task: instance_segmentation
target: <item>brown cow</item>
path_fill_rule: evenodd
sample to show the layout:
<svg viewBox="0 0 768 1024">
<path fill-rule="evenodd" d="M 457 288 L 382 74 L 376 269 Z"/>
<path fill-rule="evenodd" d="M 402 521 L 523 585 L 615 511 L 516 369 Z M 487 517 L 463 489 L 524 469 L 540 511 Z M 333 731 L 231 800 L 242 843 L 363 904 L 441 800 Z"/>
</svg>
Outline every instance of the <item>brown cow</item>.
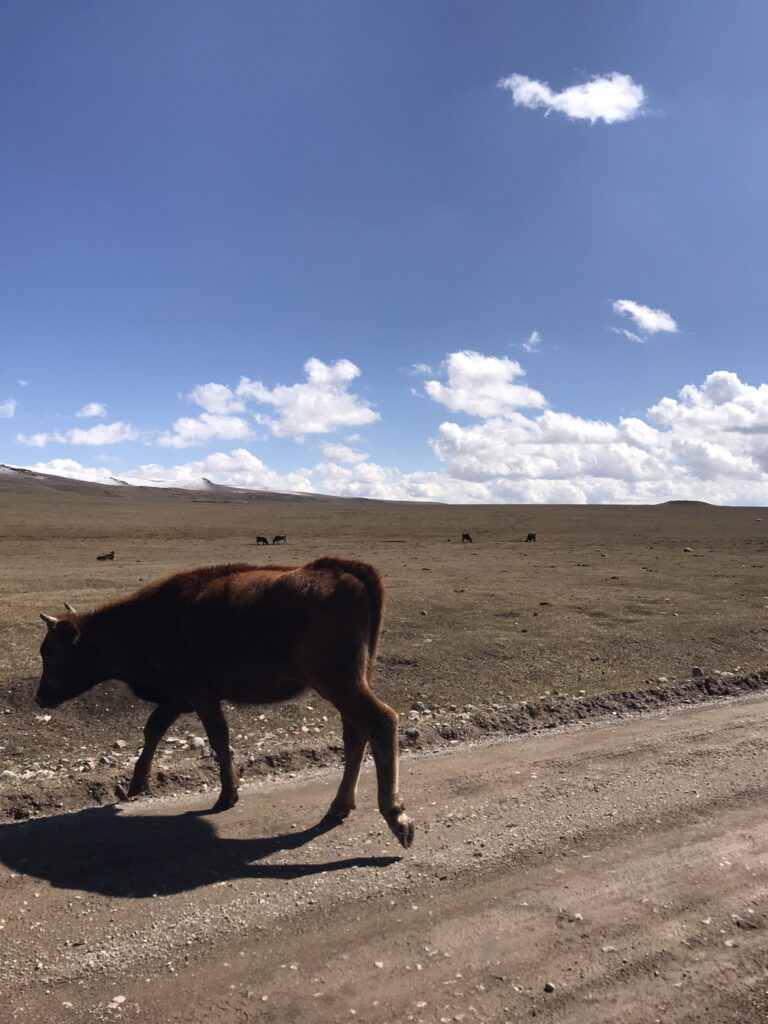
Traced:
<svg viewBox="0 0 768 1024">
<path fill-rule="evenodd" d="M 138 698 L 158 704 L 145 725 L 145 745 L 134 769 L 129 796 L 146 790 L 153 757 L 161 738 L 182 713 L 197 712 L 220 766 L 221 791 L 214 810 L 230 809 L 238 800 L 236 775 L 229 744 L 229 731 L 220 703 L 265 704 L 289 699 L 309 687 L 336 706 L 342 716 L 345 753 L 344 776 L 327 815 L 341 820 L 355 807 L 356 786 L 366 745 L 370 741 L 377 771 L 379 808 L 393 833 L 405 848 L 413 842 L 414 829 L 398 793 L 397 714 L 372 693 L 369 683 L 380 632 L 384 600 L 384 584 L 377 570 L 364 563 L 325 557 L 300 567 L 229 564 L 182 572 L 150 584 L 138 592 L 86 614 L 42 615 L 49 629 L 40 649 L 44 668 L 35 700 L 42 707 L 50 709 L 108 679 L 124 680 Z"/>
</svg>

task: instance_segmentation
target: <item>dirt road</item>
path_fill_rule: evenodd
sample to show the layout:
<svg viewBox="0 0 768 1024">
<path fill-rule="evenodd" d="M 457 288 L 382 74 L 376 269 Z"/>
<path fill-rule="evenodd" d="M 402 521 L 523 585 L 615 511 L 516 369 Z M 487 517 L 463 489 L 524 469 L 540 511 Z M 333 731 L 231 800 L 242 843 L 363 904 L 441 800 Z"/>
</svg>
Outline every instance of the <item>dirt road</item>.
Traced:
<svg viewBox="0 0 768 1024">
<path fill-rule="evenodd" d="M 0 827 L 0 1002 L 2 1021 L 73 1022 L 120 1019 L 153 1022 L 521 1021 L 536 1018 L 548 1022 L 747 1022 L 768 1020 L 768 777 L 768 698 L 750 699 L 403 758 L 402 788 L 418 828 L 416 846 L 404 856 L 374 809 L 371 766 L 363 774 L 358 812 L 336 829 L 317 824 L 335 789 L 336 774 L 328 771 L 246 787 L 236 809 L 216 817 L 199 814 L 211 798 L 148 800 Z"/>
</svg>

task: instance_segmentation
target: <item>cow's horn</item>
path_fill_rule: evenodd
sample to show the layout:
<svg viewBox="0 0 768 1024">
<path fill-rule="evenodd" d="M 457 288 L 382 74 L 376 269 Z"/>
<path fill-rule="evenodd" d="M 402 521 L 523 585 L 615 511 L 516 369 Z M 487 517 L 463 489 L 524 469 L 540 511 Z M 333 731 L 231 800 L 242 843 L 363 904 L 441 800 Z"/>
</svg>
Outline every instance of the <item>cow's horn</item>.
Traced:
<svg viewBox="0 0 768 1024">
<path fill-rule="evenodd" d="M 72 614 L 77 615 L 76 609 L 68 603 L 66 601 L 64 604 L 65 608 L 68 612 Z"/>
<path fill-rule="evenodd" d="M 49 629 L 51 629 L 55 627 L 59 621 L 57 617 L 43 613 L 40 614 L 41 619 L 45 622 Z"/>
</svg>

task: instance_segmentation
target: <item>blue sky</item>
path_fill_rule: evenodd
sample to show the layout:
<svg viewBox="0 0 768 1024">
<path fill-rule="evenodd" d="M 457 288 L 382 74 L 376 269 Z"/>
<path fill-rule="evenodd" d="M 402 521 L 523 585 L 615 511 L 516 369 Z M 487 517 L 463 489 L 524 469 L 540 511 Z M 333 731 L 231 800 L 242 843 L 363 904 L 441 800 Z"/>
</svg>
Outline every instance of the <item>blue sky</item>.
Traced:
<svg viewBox="0 0 768 1024">
<path fill-rule="evenodd" d="M 765 293 L 768 69 L 764 57 L 768 8 L 761 2 L 412 2 L 205 3 L 188 0 L 118 3 L 3 0 L 0 17 L 0 460 L 49 472 L 195 485 L 203 477 L 243 486 L 456 501 L 654 501 L 690 496 L 729 503 L 768 503 L 768 381 Z"/>
</svg>

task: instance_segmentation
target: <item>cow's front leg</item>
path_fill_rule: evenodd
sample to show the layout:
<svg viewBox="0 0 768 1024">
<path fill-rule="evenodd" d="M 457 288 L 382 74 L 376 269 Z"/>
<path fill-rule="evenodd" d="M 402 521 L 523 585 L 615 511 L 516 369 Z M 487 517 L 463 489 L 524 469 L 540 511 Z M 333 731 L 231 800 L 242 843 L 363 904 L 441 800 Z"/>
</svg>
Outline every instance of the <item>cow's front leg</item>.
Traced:
<svg viewBox="0 0 768 1024">
<path fill-rule="evenodd" d="M 225 810 L 234 806 L 238 799 L 237 778 L 229 742 L 229 729 L 219 701 L 212 698 L 206 698 L 197 705 L 195 709 L 206 731 L 213 751 L 219 763 L 221 786 L 221 792 L 213 809 L 216 811 Z"/>
<path fill-rule="evenodd" d="M 138 795 L 147 789 L 150 774 L 154 755 L 161 739 L 179 716 L 180 712 L 170 705 L 159 705 L 151 714 L 144 727 L 145 743 L 141 754 L 136 763 L 128 792 L 129 798 Z"/>
</svg>

